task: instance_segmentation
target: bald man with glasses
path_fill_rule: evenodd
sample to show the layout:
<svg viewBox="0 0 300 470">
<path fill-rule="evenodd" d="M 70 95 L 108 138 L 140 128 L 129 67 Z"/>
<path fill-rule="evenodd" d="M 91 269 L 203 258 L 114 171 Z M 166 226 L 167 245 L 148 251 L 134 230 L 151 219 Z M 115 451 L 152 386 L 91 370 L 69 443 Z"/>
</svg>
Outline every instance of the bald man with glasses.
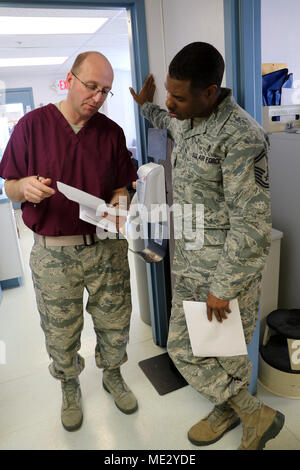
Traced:
<svg viewBox="0 0 300 470">
<path fill-rule="evenodd" d="M 101 93 L 101 96 L 106 99 L 108 96 L 112 98 L 113 94 L 110 90 L 101 89 L 97 88 L 97 85 L 95 84 L 89 83 L 89 84 L 84 82 L 72 71 L 71 70 L 72 75 L 83 84 L 85 88 L 95 95 L 99 93 Z"/>
<path fill-rule="evenodd" d="M 51 375 L 62 382 L 62 400 L 61 419 L 65 430 L 72 431 L 79 429 L 83 420 L 80 385 L 78 377 L 84 367 L 84 359 L 79 355 L 81 332 L 83 328 L 83 293 L 85 288 L 89 295 L 86 310 L 92 316 L 96 337 L 95 357 L 97 366 L 103 369 L 103 388 L 113 396 L 116 405 L 123 413 L 130 414 L 138 409 L 137 400 L 121 376 L 120 367 L 127 359 L 126 347 L 128 341 L 131 311 L 130 276 L 127 257 L 127 240 L 107 238 L 99 240 L 92 225 L 79 219 L 79 205 L 65 198 L 57 189 L 56 182 L 60 181 L 92 194 L 116 206 L 121 196 L 128 196 L 126 187 L 138 178 L 128 151 L 123 131 L 115 122 L 98 112 L 111 91 L 114 76 L 112 67 L 107 58 L 98 52 L 91 51 L 78 55 L 67 77 L 68 95 L 64 101 L 39 108 L 25 115 L 17 124 L 5 151 L 0 167 L 0 174 L 5 180 L 6 193 L 11 200 L 22 203 L 22 214 L 24 222 L 33 232 L 34 242 L 30 258 L 30 264 L 42 328 L 45 335 L 47 351 L 51 359 L 49 368 Z"/>
</svg>

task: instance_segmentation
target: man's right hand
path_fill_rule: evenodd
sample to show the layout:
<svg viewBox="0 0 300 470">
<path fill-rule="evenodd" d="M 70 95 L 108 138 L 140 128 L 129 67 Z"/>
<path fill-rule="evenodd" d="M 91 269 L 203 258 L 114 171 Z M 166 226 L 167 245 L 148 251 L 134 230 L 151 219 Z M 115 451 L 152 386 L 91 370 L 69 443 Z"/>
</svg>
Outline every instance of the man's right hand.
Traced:
<svg viewBox="0 0 300 470">
<path fill-rule="evenodd" d="M 137 95 L 135 92 L 131 87 L 129 89 L 131 94 L 138 105 L 142 106 L 144 103 L 149 102 L 153 102 L 153 98 L 155 91 L 156 87 L 153 75 L 151 73 L 146 79 L 139 93 Z"/>
<path fill-rule="evenodd" d="M 36 204 L 39 203 L 46 198 L 50 197 L 55 194 L 55 190 L 50 187 L 51 182 L 51 178 L 46 178 L 34 176 L 30 176 L 17 180 L 5 180 L 5 190 L 8 197 L 13 201 L 22 203 L 28 201 Z"/>
<path fill-rule="evenodd" d="M 51 179 L 47 178 L 32 176 L 33 177 L 28 177 L 21 180 L 22 182 L 24 196 L 27 201 L 34 203 L 39 203 L 46 198 L 50 197 L 55 194 L 55 190 L 50 187 Z"/>
</svg>

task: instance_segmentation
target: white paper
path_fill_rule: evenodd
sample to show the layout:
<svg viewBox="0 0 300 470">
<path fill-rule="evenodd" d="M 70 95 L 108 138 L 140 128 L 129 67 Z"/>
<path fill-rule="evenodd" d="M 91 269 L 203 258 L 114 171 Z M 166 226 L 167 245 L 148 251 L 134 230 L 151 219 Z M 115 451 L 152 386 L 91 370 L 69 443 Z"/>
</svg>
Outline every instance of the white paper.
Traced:
<svg viewBox="0 0 300 470">
<path fill-rule="evenodd" d="M 194 356 L 205 357 L 232 356 L 243 355 L 247 355 L 247 349 L 240 314 L 237 298 L 229 302 L 231 313 L 227 313 L 227 319 L 223 320 L 222 323 L 218 322 L 214 314 L 211 323 L 207 317 L 207 307 L 205 302 L 183 301 L 183 305 L 192 349 Z"/>
<path fill-rule="evenodd" d="M 105 202 L 105 201 L 90 194 L 61 182 L 57 182 L 57 187 L 60 192 L 65 195 L 68 199 L 78 203 L 80 207 L 79 215 L 80 219 L 97 226 L 104 230 L 116 233 L 118 232 L 115 222 L 115 216 L 123 217 L 125 223 L 127 216 L 127 211 L 120 209 L 118 210 Z M 107 213 L 110 215 L 103 217 L 103 213 Z"/>
</svg>

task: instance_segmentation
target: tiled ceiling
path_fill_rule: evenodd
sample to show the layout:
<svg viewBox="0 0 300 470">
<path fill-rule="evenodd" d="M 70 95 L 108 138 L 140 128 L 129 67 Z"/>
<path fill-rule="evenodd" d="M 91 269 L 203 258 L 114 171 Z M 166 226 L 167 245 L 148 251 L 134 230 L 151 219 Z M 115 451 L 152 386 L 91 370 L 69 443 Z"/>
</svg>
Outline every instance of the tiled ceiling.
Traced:
<svg viewBox="0 0 300 470">
<path fill-rule="evenodd" d="M 47 9 L 13 8 L 0 7 L 0 16 L 16 16 L 23 17 L 26 22 L 26 17 L 35 16 L 70 17 L 103 17 L 108 18 L 107 22 L 93 34 L 39 35 L 0 35 L 0 58 L 62 56 L 69 57 L 63 65 L 47 66 L 13 67 L 0 68 L 0 80 L 12 74 L 66 74 L 70 69 L 75 58 L 79 53 L 90 50 L 96 50 L 104 54 L 110 61 L 114 69 L 130 70 L 130 56 L 129 47 L 127 13 L 125 9 L 98 10 L 78 9 Z"/>
</svg>

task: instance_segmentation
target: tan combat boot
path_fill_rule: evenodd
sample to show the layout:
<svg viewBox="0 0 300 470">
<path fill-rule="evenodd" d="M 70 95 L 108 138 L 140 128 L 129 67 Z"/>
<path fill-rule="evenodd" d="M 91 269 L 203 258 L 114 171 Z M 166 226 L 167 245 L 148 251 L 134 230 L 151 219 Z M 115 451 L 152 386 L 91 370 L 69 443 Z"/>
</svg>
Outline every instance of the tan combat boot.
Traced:
<svg viewBox="0 0 300 470">
<path fill-rule="evenodd" d="M 240 420 L 235 411 L 226 404 L 215 406 L 208 416 L 197 423 L 188 431 L 188 439 L 194 444 L 198 446 L 207 446 L 216 442 L 226 433 L 240 424 Z"/>
<path fill-rule="evenodd" d="M 74 431 L 80 428 L 83 420 L 83 414 L 81 404 L 81 393 L 79 381 L 78 379 L 72 379 L 61 383 L 62 389 L 62 397 L 61 420 L 64 428 L 68 431 Z"/>
<path fill-rule="evenodd" d="M 106 391 L 112 394 L 116 405 L 123 413 L 128 414 L 134 413 L 138 408 L 138 404 L 136 399 L 134 395 L 128 387 L 121 375 L 119 367 L 116 369 L 108 370 L 104 370 L 103 375 L 103 386 Z"/>
<path fill-rule="evenodd" d="M 243 425 L 243 435 L 241 444 L 238 450 L 263 450 L 267 442 L 277 436 L 283 427 L 285 418 L 283 414 L 265 405 L 255 398 L 250 395 L 243 389 L 238 395 L 229 399 L 228 402 L 240 417 Z M 255 400 L 259 404 L 255 408 Z M 247 406 L 247 401 L 248 399 L 249 406 Z"/>
</svg>

